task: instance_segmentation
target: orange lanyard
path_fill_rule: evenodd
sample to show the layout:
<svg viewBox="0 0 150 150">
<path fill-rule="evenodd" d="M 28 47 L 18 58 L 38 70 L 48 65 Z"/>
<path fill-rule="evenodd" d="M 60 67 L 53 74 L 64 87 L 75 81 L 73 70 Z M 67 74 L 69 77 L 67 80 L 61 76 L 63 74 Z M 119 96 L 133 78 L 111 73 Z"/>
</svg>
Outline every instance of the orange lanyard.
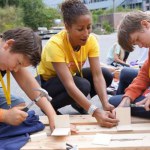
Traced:
<svg viewBox="0 0 150 150">
<path fill-rule="evenodd" d="M 7 105 L 11 107 L 11 103 L 10 90 L 10 71 L 7 71 L 7 89 L 3 79 L 1 72 L 0 73 L 0 81 L 4 92 L 7 103 Z"/>
</svg>

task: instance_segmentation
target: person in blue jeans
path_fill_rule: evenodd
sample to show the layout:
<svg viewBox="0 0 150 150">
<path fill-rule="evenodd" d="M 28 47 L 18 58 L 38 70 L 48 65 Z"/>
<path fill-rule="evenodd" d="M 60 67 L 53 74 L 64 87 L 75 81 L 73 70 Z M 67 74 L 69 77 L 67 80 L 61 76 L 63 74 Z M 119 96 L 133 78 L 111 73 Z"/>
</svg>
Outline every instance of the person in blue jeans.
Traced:
<svg viewBox="0 0 150 150">
<path fill-rule="evenodd" d="M 28 113 L 22 110 L 25 106 L 25 100 L 11 93 L 11 88 L 9 91 L 10 81 L 10 75 L 11 73 L 15 80 L 29 98 L 32 100 L 36 99 L 39 95 L 40 94 L 38 91 L 34 91 L 33 89 L 38 88 L 40 88 L 40 86 L 33 76 L 32 76 L 26 68 L 26 67 L 31 66 L 36 67 L 39 62 L 40 62 L 42 49 L 41 41 L 40 37 L 36 34 L 35 34 L 33 30 L 29 28 L 22 27 L 22 28 L 11 29 L 6 31 L 0 35 L 0 82 L 2 83 L 0 87 L 0 123 L 5 123 L 11 125 L 16 126 L 20 124 L 24 121 L 25 121 L 28 116 Z M 49 121 L 49 125 L 52 131 L 54 128 L 54 117 L 56 114 L 53 108 L 49 102 L 46 97 L 42 97 L 36 104 L 39 106 L 48 117 Z M 3 78 L 5 74 L 7 77 L 7 84 L 3 83 Z"/>
<path fill-rule="evenodd" d="M 119 83 L 118 88 L 116 92 L 116 95 L 119 95 L 124 94 L 125 89 L 129 86 L 135 77 L 136 77 L 138 73 L 138 69 L 128 68 L 130 67 L 126 67 L 122 69 L 120 75 Z"/>
<path fill-rule="evenodd" d="M 123 68 L 121 71 L 120 75 L 120 79 L 118 88 L 115 96 L 111 97 L 109 100 L 110 104 L 115 105 L 113 106 L 118 107 L 121 102 L 123 98 L 125 93 L 125 89 L 131 84 L 135 77 L 136 78 L 138 74 L 138 69 L 128 68 Z M 150 113 L 149 111 L 145 111 L 145 109 L 140 107 L 133 107 L 131 110 L 131 115 L 140 117 L 145 118 L 150 118 Z M 139 97 L 135 99 L 134 104 L 138 102 L 139 102 L 145 98 L 145 96 L 141 96 L 143 95 L 139 96 Z"/>
<path fill-rule="evenodd" d="M 120 82 L 117 94 L 121 94 L 122 95 L 117 95 L 111 98 L 110 98 L 109 102 L 115 106 L 116 107 L 121 107 L 132 106 L 129 104 L 135 104 L 136 107 L 131 107 L 131 113 L 132 115 L 146 118 L 150 118 L 150 66 L 150 51 L 148 54 L 148 58 L 144 63 L 140 70 L 139 69 L 138 74 L 137 76 L 137 71 L 135 74 L 130 72 L 122 72 L 125 70 L 122 70 L 120 77 Z M 132 12 L 127 14 L 122 21 L 118 29 L 118 41 L 122 48 L 125 49 L 130 52 L 134 50 L 134 46 L 137 45 L 141 48 L 144 47 L 149 48 L 150 46 L 150 15 L 145 12 L 139 11 L 135 11 L 137 12 Z M 131 77 L 127 76 L 131 74 Z M 127 88 L 125 87 L 128 86 Z"/>
</svg>

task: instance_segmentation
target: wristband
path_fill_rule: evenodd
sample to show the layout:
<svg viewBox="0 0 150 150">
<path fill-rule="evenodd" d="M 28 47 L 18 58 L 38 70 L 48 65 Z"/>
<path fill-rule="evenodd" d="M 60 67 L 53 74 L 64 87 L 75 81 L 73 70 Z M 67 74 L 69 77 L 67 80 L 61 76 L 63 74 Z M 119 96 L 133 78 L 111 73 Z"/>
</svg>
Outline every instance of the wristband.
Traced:
<svg viewBox="0 0 150 150">
<path fill-rule="evenodd" d="M 0 109 L 0 122 L 3 122 L 4 118 L 4 110 L 2 109 Z"/>
<path fill-rule="evenodd" d="M 96 105 L 91 105 L 88 110 L 88 114 L 93 115 L 95 111 L 98 107 L 94 106 Z"/>
</svg>

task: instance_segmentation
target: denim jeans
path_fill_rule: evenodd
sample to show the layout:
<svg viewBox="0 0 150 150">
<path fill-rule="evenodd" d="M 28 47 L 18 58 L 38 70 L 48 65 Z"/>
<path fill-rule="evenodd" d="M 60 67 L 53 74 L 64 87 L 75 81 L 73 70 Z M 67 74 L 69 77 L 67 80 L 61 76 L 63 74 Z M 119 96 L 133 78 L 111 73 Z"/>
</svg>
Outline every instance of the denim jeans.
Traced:
<svg viewBox="0 0 150 150">
<path fill-rule="evenodd" d="M 150 111 L 146 111 L 144 108 L 140 107 L 131 107 L 131 115 L 140 117 L 145 118 L 150 118 Z M 122 96 L 124 95 L 118 95 L 111 97 L 109 100 L 110 104 L 114 105 L 116 107 L 119 105 L 122 99 Z M 136 99 L 135 99 L 134 103 L 138 102 L 144 99 L 146 97 L 142 96 L 140 96 Z"/>
<path fill-rule="evenodd" d="M 7 104 L 5 96 L 2 88 L 0 86 L 0 108 L 6 109 L 10 109 L 9 108 Z M 23 99 L 23 98 L 16 96 L 15 96 L 11 94 L 11 107 L 13 107 L 22 103 L 25 103 Z"/>
<path fill-rule="evenodd" d="M 123 96 L 125 90 L 137 75 L 138 74 L 138 70 L 137 69 L 127 68 L 123 68 L 120 75 L 120 80 L 116 95 L 116 96 L 111 97 L 109 100 L 110 103 L 116 107 L 119 105 L 122 100 L 122 96 Z M 131 108 L 131 115 L 145 118 L 150 118 L 150 111 L 146 111 L 144 108 L 135 107 L 137 108 Z M 138 102 L 145 98 L 144 96 L 140 96 L 136 99 L 135 99 L 134 103 Z"/>
<path fill-rule="evenodd" d="M 120 74 L 119 85 L 117 90 L 116 95 L 124 94 L 125 89 L 130 85 L 133 80 L 137 75 L 138 74 L 138 70 L 136 69 L 126 67 L 122 69 Z"/>
</svg>

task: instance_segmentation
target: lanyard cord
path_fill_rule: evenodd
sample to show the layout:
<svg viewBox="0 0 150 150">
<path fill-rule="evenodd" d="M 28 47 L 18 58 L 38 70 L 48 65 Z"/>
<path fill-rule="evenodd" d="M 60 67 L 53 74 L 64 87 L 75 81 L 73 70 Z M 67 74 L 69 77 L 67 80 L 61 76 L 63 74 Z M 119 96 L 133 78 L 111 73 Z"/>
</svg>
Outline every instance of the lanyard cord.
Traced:
<svg viewBox="0 0 150 150">
<path fill-rule="evenodd" d="M 79 72 L 81 77 L 83 77 L 82 68 L 82 52 L 80 49 L 80 54 L 81 52 L 80 57 L 80 68 L 78 63 L 75 55 L 72 47 L 70 41 L 69 43 L 69 49 L 70 51 L 76 66 Z M 68 35 L 67 37 L 68 42 L 69 40 Z"/>
<path fill-rule="evenodd" d="M 11 106 L 11 102 L 10 91 L 10 71 L 7 71 L 7 88 L 6 88 L 2 75 L 0 71 L 0 81 L 5 95 L 8 107 L 9 106 Z"/>
<path fill-rule="evenodd" d="M 70 49 L 71 51 L 72 56 L 75 63 L 79 72 L 81 77 L 83 77 L 82 68 L 82 51 L 80 49 L 81 54 L 80 55 L 80 68 L 78 63 L 76 57 L 73 51 L 73 50 Z"/>
</svg>

